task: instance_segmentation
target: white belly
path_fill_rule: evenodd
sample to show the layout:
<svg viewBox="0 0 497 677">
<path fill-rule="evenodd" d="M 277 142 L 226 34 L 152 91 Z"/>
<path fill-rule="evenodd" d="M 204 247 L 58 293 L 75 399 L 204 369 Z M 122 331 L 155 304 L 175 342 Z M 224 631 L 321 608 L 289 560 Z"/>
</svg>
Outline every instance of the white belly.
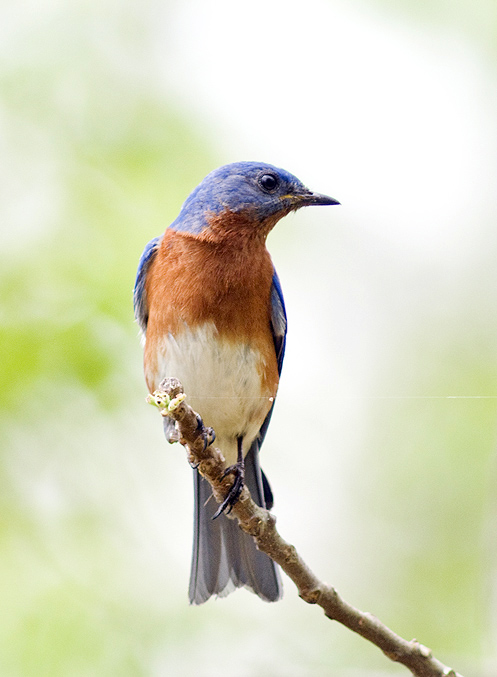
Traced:
<svg viewBox="0 0 497 677">
<path fill-rule="evenodd" d="M 272 404 L 271 393 L 261 394 L 262 376 L 265 365 L 260 353 L 247 344 L 235 345 L 219 338 L 217 331 L 211 322 L 191 330 L 186 328 L 181 334 L 175 337 L 168 335 L 159 347 L 158 363 L 159 377 L 156 382 L 167 376 L 174 376 L 182 382 L 188 403 L 202 416 L 205 424 L 214 428 L 217 437 L 215 445 L 220 448 L 229 464 L 236 462 L 237 448 L 236 438 L 244 436 L 244 452 L 246 453 L 257 434 Z"/>
</svg>

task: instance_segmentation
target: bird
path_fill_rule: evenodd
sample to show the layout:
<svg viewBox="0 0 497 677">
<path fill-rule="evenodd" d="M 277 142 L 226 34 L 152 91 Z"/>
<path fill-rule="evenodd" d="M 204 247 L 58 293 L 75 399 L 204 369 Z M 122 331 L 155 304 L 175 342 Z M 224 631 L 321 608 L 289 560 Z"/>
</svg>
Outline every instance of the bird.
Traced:
<svg viewBox="0 0 497 677">
<path fill-rule="evenodd" d="M 243 161 L 224 165 L 209 173 L 186 199 L 178 215 L 162 236 L 156 237 L 147 244 L 140 259 L 134 290 L 134 312 L 144 341 L 144 370 L 147 387 L 152 394 L 166 376 L 180 379 L 191 406 L 216 433 L 216 443 L 228 465 L 227 473 L 233 475 L 233 485 L 222 504 L 217 508 L 208 482 L 194 468 L 194 536 L 189 588 L 190 604 L 202 604 L 212 596 L 223 597 L 239 587 L 246 587 L 266 602 L 278 601 L 283 593 L 278 567 L 228 515 L 245 484 L 258 505 L 271 510 L 274 496 L 259 463 L 259 454 L 273 411 L 286 345 L 287 318 L 281 285 L 265 243 L 268 234 L 282 217 L 305 206 L 341 204 L 327 195 L 310 191 L 292 173 L 263 162 Z M 164 417 L 164 432 L 169 443 L 177 440 L 173 419 Z"/>
</svg>

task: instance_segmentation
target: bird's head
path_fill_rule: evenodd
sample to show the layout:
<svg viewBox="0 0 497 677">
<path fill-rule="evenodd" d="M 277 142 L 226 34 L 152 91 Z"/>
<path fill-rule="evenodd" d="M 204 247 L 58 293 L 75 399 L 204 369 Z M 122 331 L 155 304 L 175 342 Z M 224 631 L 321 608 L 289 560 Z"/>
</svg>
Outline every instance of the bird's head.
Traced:
<svg viewBox="0 0 497 677">
<path fill-rule="evenodd" d="M 235 214 L 246 223 L 252 223 L 255 229 L 259 227 L 266 235 L 278 220 L 290 212 L 305 206 L 316 205 L 335 205 L 340 203 L 329 196 L 311 192 L 294 176 L 288 172 L 268 164 L 256 162 L 238 162 L 222 166 L 208 174 L 187 198 L 178 217 L 170 226 L 175 230 L 195 234 L 199 234 L 210 227 L 213 220 L 217 223 L 221 222 L 220 215 L 229 214 L 231 223 Z"/>
</svg>

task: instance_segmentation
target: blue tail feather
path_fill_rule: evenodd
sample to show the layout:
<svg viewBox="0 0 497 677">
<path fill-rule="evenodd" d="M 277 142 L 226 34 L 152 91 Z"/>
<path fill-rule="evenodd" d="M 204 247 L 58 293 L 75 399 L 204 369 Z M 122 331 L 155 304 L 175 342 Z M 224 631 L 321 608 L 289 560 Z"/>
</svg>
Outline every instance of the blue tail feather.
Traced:
<svg viewBox="0 0 497 677">
<path fill-rule="evenodd" d="M 213 498 L 210 485 L 195 469 L 194 474 L 195 504 L 194 511 L 194 538 L 189 594 L 191 604 L 202 604 L 212 595 L 225 596 L 238 587 L 247 587 L 265 601 L 276 601 L 282 597 L 282 588 L 277 565 L 264 553 L 257 549 L 252 537 L 241 530 L 236 520 L 228 518 L 224 513 L 215 520 L 211 520 L 218 506 Z M 265 508 L 264 492 L 265 488 L 258 460 L 258 440 L 252 446 L 245 458 L 245 482 L 255 502 Z"/>
</svg>

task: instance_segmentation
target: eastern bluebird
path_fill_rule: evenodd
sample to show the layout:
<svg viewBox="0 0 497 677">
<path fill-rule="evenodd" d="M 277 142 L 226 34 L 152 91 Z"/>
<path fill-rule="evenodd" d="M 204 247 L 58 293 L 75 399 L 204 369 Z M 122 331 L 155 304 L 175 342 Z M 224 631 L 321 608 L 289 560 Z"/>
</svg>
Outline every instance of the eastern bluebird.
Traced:
<svg viewBox="0 0 497 677">
<path fill-rule="evenodd" d="M 173 376 L 181 381 L 191 405 L 216 432 L 217 442 L 234 476 L 233 488 L 217 511 L 209 484 L 194 469 L 194 539 L 189 594 L 191 604 L 202 604 L 213 594 L 224 596 L 236 588 L 246 586 L 265 601 L 276 601 L 282 596 L 278 569 L 271 559 L 256 548 L 252 538 L 223 513 L 230 510 L 245 483 L 258 505 L 271 509 L 273 502 L 270 486 L 259 465 L 258 455 L 272 414 L 285 348 L 287 321 L 281 286 L 265 244 L 268 233 L 283 216 L 304 206 L 340 204 L 331 197 L 311 192 L 294 175 L 268 164 L 253 162 L 237 162 L 212 171 L 187 198 L 177 218 L 162 235 L 149 242 L 140 259 L 134 293 L 135 315 L 144 336 L 144 370 L 148 389 L 153 392 L 165 376 Z M 164 418 L 165 434 L 169 441 L 174 441 L 174 421 Z"/>
</svg>

